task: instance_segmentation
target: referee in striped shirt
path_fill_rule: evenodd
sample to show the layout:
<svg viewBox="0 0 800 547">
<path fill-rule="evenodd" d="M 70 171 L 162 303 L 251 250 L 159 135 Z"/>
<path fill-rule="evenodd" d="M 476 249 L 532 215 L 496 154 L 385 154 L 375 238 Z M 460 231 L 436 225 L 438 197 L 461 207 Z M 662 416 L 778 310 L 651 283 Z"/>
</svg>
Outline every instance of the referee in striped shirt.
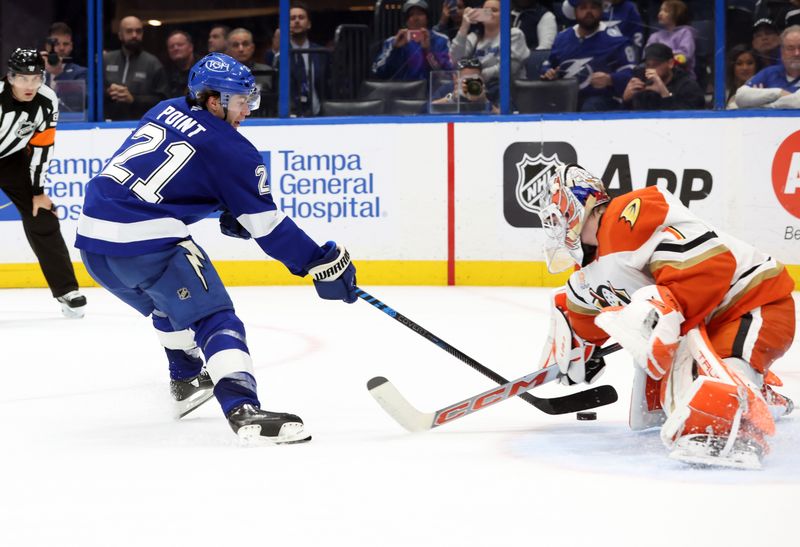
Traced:
<svg viewBox="0 0 800 547">
<path fill-rule="evenodd" d="M 53 295 L 61 305 L 64 315 L 71 318 L 83 317 L 87 299 L 78 292 L 78 285 L 68 251 L 62 236 L 53 203 L 43 189 L 42 182 L 53 150 L 58 113 L 58 101 L 54 92 L 43 83 L 45 64 L 41 53 L 35 50 L 18 48 L 12 53 L 8 63 L 9 73 L 0 82 L 0 187 L 19 211 L 26 237 L 37 258 Z"/>
</svg>

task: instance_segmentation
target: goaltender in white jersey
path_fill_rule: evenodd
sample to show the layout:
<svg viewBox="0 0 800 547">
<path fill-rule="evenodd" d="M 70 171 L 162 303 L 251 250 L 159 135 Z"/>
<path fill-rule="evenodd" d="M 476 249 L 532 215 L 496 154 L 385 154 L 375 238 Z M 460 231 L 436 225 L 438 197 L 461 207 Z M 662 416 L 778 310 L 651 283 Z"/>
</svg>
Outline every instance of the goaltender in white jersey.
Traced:
<svg viewBox="0 0 800 547">
<path fill-rule="evenodd" d="M 795 323 L 792 280 L 781 263 L 700 220 L 669 193 L 653 186 L 610 199 L 601 181 L 577 165 L 562 166 L 539 198 L 540 217 L 547 234 L 546 259 L 552 273 L 579 266 L 554 299 L 554 325 L 568 320 L 572 351 L 562 368 L 569 383 L 589 381 L 584 366 L 596 346 L 612 337 L 632 354 L 636 369 L 629 422 L 635 430 L 661 425 L 661 437 L 674 459 L 696 464 L 758 469 L 769 448 L 766 438 L 775 433 L 775 419 L 792 411 L 792 401 L 771 389 L 782 384 L 768 367 L 786 352 L 794 339 Z"/>
</svg>

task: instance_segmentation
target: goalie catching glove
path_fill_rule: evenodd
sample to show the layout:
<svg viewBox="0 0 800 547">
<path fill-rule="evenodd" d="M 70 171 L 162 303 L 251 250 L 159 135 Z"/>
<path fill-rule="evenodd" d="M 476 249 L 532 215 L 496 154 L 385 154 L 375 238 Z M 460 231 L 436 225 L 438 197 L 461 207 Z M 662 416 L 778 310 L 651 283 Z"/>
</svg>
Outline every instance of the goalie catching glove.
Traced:
<svg viewBox="0 0 800 547">
<path fill-rule="evenodd" d="M 679 344 L 681 326 L 685 319 L 680 305 L 667 287 L 655 285 L 650 285 L 637 290 L 632 296 L 630 304 L 623 307 L 618 306 L 605 308 L 595 319 L 595 324 L 620 343 L 631 354 L 636 365 L 643 368 L 647 375 L 654 380 L 661 380 L 669 371 Z"/>
<path fill-rule="evenodd" d="M 356 268 L 351 262 L 349 252 L 342 246 L 337 245 L 332 241 L 328 241 L 322 247 L 323 257 L 308 264 L 306 268 L 313 279 L 315 288 L 321 298 L 329 300 L 342 300 L 347 303 L 354 303 L 358 298 L 355 292 L 356 288 Z"/>
<path fill-rule="evenodd" d="M 564 385 L 571 385 L 582 383 L 592 384 L 600 377 L 605 367 L 604 358 L 592 358 L 596 345 L 586 341 L 574 333 L 567 318 L 566 295 L 565 290 L 561 289 L 554 292 L 551 304 L 550 329 L 541 360 L 543 368 L 557 363 L 562 374 L 558 381 Z"/>
</svg>

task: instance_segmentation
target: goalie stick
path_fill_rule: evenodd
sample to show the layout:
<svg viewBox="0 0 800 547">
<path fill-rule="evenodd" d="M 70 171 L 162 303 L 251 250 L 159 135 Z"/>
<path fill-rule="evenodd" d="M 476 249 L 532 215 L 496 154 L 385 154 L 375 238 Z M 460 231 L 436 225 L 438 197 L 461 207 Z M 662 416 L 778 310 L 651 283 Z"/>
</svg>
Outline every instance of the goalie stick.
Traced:
<svg viewBox="0 0 800 547">
<path fill-rule="evenodd" d="M 492 389 L 478 394 L 433 412 L 421 412 L 412 405 L 408 401 L 386 377 L 373 377 L 367 384 L 367 388 L 378 403 L 393 419 L 410 432 L 426 431 L 445 424 L 492 405 L 516 396 L 531 395 L 526 392 L 535 387 L 559 379 L 560 373 L 558 365 L 554 364 Z M 594 404 L 580 409 L 574 407 L 575 411 L 609 404 L 617 400 L 617 393 L 612 386 L 601 386 L 596 388 Z M 567 407 L 573 405 L 574 395 L 545 400 L 556 406 Z M 596 349 L 597 359 L 620 349 L 618 344 Z M 590 390 L 575 395 L 588 394 Z M 586 364 L 598 363 L 594 360 Z M 587 400 L 581 397 L 580 401 Z"/>
<path fill-rule="evenodd" d="M 538 409 L 548 414 L 565 414 L 589 409 L 613 403 L 617 400 L 617 394 L 612 386 L 598 386 L 576 393 L 552 399 L 536 397 L 525 390 L 515 394 Z M 508 380 L 433 334 L 368 293 L 362 289 L 357 287 L 355 292 L 358 297 L 399 322 L 498 384 L 509 384 Z"/>
</svg>

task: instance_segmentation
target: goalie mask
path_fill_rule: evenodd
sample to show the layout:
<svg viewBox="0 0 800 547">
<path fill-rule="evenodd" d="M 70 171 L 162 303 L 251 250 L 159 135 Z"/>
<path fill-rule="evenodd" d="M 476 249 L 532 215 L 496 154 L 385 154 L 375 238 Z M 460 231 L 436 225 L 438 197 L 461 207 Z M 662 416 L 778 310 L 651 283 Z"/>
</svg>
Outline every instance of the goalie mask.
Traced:
<svg viewBox="0 0 800 547">
<path fill-rule="evenodd" d="M 545 256 L 550 273 L 562 272 L 576 264 L 581 265 L 583 258 L 583 251 L 580 240 L 580 234 L 585 222 L 595 207 L 607 203 L 611 199 L 606 192 L 602 181 L 578 165 L 568 164 L 558 168 L 542 200 L 543 204 L 538 213 L 546 235 Z"/>
</svg>

